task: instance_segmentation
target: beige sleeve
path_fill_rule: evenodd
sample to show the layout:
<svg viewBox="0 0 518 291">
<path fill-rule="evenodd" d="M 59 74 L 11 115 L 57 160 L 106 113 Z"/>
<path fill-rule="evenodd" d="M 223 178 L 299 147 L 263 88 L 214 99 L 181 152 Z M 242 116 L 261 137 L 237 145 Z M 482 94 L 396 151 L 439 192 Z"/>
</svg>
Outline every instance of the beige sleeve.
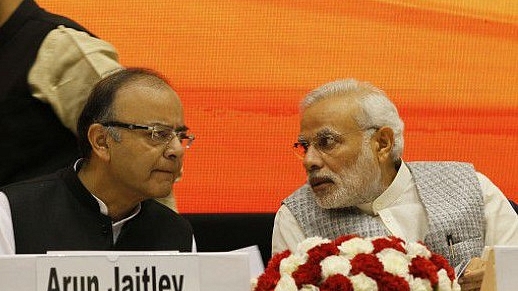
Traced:
<svg viewBox="0 0 518 291">
<path fill-rule="evenodd" d="M 503 245 L 518 246 L 518 216 L 512 207 L 507 198 L 504 194 L 491 180 L 481 173 L 476 173 L 481 186 L 484 198 L 484 206 L 486 226 L 486 231 L 485 242 L 486 246 Z"/>
<path fill-rule="evenodd" d="M 272 235 L 272 255 L 283 251 L 288 249 L 292 252 L 295 252 L 297 249 L 297 245 L 301 242 L 306 238 L 296 219 L 291 212 L 285 205 L 281 205 L 275 216 L 274 221 L 274 225 Z"/>
<path fill-rule="evenodd" d="M 76 134 L 76 123 L 92 87 L 101 77 L 122 67 L 118 62 L 118 55 L 113 46 L 105 41 L 92 37 L 86 33 L 62 26 L 59 26 L 47 35 L 40 48 L 35 62 L 29 73 L 28 80 L 33 95 L 44 103 L 49 103 L 64 125 Z"/>
</svg>

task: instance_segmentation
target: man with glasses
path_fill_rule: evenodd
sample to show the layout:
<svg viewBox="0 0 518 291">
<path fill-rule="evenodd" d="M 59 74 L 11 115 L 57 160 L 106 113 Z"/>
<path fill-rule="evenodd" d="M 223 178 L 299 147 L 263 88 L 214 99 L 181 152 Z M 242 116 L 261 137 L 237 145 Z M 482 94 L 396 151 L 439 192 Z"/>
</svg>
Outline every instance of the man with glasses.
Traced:
<svg viewBox="0 0 518 291">
<path fill-rule="evenodd" d="M 423 241 L 435 252 L 443 255 L 454 267 L 481 255 L 484 246 L 501 245 L 518 245 L 518 218 L 504 195 L 487 177 L 475 171 L 471 164 L 455 162 L 403 162 L 403 124 L 394 105 L 382 91 L 369 84 L 350 79 L 328 83 L 309 93 L 301 103 L 300 133 L 294 147 L 296 153 L 301 159 L 307 174 L 307 183 L 284 200 L 275 217 L 272 241 L 272 252 L 277 253 L 286 249 L 295 250 L 298 243 L 307 237 L 318 236 L 332 239 L 345 234 L 358 234 L 365 237 L 394 235 L 408 241 Z M 480 288 L 483 271 L 482 267 L 470 270 L 460 281 L 464 291 Z"/>
<path fill-rule="evenodd" d="M 188 221 L 172 210 L 154 200 L 169 195 L 173 184 L 181 176 L 183 156 L 194 140 L 185 124 L 181 101 L 166 79 L 154 72 L 144 69 L 133 68 L 118 71 L 99 81 L 93 89 L 78 121 L 79 146 L 83 158 L 70 167 L 49 175 L 9 185 L 0 189 L 0 254 L 44 253 L 51 250 L 168 250 L 191 251 L 195 249 L 192 229 Z"/>
</svg>

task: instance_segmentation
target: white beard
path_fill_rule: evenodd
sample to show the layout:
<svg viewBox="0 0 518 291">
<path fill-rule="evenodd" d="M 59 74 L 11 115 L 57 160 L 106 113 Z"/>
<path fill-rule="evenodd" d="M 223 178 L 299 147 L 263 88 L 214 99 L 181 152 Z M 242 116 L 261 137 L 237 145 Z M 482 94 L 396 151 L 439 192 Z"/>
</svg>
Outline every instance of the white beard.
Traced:
<svg viewBox="0 0 518 291">
<path fill-rule="evenodd" d="M 355 163 L 351 166 L 342 170 L 339 174 L 329 173 L 324 175 L 333 180 L 337 188 L 329 190 L 328 193 L 321 194 L 315 197 L 317 203 L 320 207 L 328 209 L 348 207 L 371 202 L 379 196 L 383 192 L 381 180 L 381 169 L 375 162 L 373 154 L 366 141 L 362 146 L 362 150 Z"/>
</svg>

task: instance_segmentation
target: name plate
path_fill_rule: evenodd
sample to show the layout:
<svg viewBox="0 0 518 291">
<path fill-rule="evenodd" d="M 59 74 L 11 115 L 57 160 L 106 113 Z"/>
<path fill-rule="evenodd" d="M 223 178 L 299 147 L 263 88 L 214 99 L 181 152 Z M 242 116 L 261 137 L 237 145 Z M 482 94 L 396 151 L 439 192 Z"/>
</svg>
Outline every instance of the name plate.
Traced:
<svg viewBox="0 0 518 291">
<path fill-rule="evenodd" d="M 163 291 L 178 291 L 187 290 L 200 291 L 199 280 L 199 264 L 198 257 L 180 256 L 175 255 L 173 260 L 170 256 L 86 256 L 40 257 L 37 261 L 37 291 L 85 290 L 100 291 L 130 291 L 134 290 Z"/>
<path fill-rule="evenodd" d="M 495 273 L 496 290 L 501 291 L 513 291 L 517 290 L 518 282 L 518 268 L 517 264 L 518 260 L 518 246 L 494 246 L 494 261 Z"/>
<path fill-rule="evenodd" d="M 250 276 L 248 254 L 244 253 L 185 253 L 165 254 L 160 252 L 143 254 L 95 252 L 71 253 L 42 255 L 4 256 L 0 257 L 0 273 L 1 291 L 8 291 L 32 290 L 41 291 L 169 291 L 211 291 L 218 290 L 233 291 L 250 290 Z"/>
</svg>

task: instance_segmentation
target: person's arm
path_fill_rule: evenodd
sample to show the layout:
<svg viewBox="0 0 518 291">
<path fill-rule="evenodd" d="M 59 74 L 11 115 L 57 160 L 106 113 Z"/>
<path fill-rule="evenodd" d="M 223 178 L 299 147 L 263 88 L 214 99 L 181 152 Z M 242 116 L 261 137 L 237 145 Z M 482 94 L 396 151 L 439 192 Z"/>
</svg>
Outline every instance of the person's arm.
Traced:
<svg viewBox="0 0 518 291">
<path fill-rule="evenodd" d="M 49 103 L 63 124 L 75 133 L 77 120 L 94 84 L 107 74 L 121 68 L 116 51 L 112 45 L 100 39 L 92 37 L 85 32 L 59 26 L 48 34 L 41 45 L 35 62 L 29 73 L 28 80 L 33 96 L 45 103 Z"/>
<path fill-rule="evenodd" d="M 15 244 L 13 227 L 12 222 L 11 213 L 9 203 L 6 196 L 3 192 L 0 192 L 0 255 L 4 255 L 15 254 Z"/>
<path fill-rule="evenodd" d="M 293 215 L 286 206 L 282 205 L 277 212 L 274 220 L 274 224 L 272 236 L 272 255 L 283 251 L 289 248 L 293 253 L 296 249 L 297 245 L 305 239 L 305 236 L 298 223 Z"/>
<path fill-rule="evenodd" d="M 508 200 L 498 187 L 491 182 L 486 176 L 478 172 L 477 174 L 483 192 L 484 204 L 484 212 L 486 224 L 485 246 L 502 245 L 518 245 L 518 216 L 510 204 Z"/>
<path fill-rule="evenodd" d="M 477 172 L 477 176 L 482 189 L 484 202 L 484 212 L 486 224 L 485 246 L 502 245 L 518 245 L 518 216 L 511 206 L 505 195 L 501 192 L 499 188 L 495 185 L 483 174 Z M 472 258 L 463 276 L 458 279 L 463 291 L 479 290 L 482 284 L 485 267 L 484 261 L 479 258 Z"/>
</svg>

